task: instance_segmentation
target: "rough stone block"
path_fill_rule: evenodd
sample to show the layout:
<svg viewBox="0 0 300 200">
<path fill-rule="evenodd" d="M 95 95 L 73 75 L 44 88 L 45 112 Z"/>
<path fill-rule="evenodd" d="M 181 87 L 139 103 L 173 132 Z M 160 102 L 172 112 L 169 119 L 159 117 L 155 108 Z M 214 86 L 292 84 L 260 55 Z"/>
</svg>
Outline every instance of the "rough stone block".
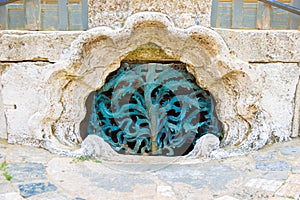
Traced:
<svg viewBox="0 0 300 200">
<path fill-rule="evenodd" d="M 297 63 L 270 63 L 268 64 L 253 64 L 255 70 L 260 76 L 262 81 L 261 86 L 261 96 L 260 105 L 268 112 L 269 116 L 274 124 L 274 128 L 278 130 L 273 135 L 278 136 L 279 140 L 286 140 L 290 137 L 291 133 L 294 110 L 295 93 L 298 81 L 300 75 L 300 71 Z"/>
<path fill-rule="evenodd" d="M 48 63 L 38 63 L 40 62 L 32 63 L 29 62 L 25 63 L 20 63 L 12 64 L 8 67 L 6 71 L 2 73 L 1 81 L 2 87 L 2 95 L 7 124 L 8 140 L 11 143 L 25 143 L 25 141 L 29 139 L 34 138 L 33 140 L 42 139 L 42 133 L 36 134 L 30 130 L 29 123 L 33 116 L 37 113 L 45 111 L 39 109 L 40 104 L 43 102 L 43 96 L 39 92 L 40 83 L 42 78 L 42 75 L 47 73 L 47 70 L 51 70 L 52 65 L 48 65 Z"/>
</svg>

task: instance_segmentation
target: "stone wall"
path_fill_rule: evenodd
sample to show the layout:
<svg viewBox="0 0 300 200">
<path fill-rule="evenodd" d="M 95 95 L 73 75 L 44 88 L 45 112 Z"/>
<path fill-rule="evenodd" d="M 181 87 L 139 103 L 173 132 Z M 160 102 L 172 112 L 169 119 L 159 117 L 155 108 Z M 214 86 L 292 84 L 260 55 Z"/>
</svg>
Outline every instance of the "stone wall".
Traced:
<svg viewBox="0 0 300 200">
<path fill-rule="evenodd" d="M 4 113 L 4 106 L 2 98 L 2 83 L 0 83 L 1 92 L 0 99 L 0 138 L 8 139 L 7 138 L 7 132 L 6 125 L 6 121 Z M 1 75 L 3 70 L 4 71 L 7 65 L 2 64 L 0 69 L 0 73 Z"/>
<path fill-rule="evenodd" d="M 151 42 L 156 44 L 171 58 L 188 64 L 188 69 L 196 78 L 200 86 L 209 90 L 215 96 L 217 103 L 217 113 L 225 128 L 225 137 L 222 144 L 230 147 L 259 148 L 266 144 L 281 140 L 286 140 L 293 136 L 297 136 L 299 132 L 299 95 L 299 86 L 300 35 L 299 31 L 265 31 L 210 29 L 199 26 L 195 26 L 188 29 L 181 29 L 175 26 L 168 16 L 156 13 L 140 13 L 129 18 L 123 28 L 113 30 L 106 27 L 92 29 L 86 32 L 44 32 L 4 31 L 0 32 L 1 95 L 0 100 L 0 138 L 7 138 L 9 142 L 39 146 L 55 151 L 62 149 L 76 149 L 82 142 L 79 131 L 79 125 L 85 114 L 84 103 L 89 93 L 103 85 L 106 76 L 118 67 L 120 63 L 128 54 L 141 46 Z"/>
<path fill-rule="evenodd" d="M 211 0 L 191 0 L 179 1 L 171 0 L 167 1 L 159 0 L 116 0 L 89 0 L 89 27 L 92 28 L 100 26 L 108 26 L 112 28 L 119 28 L 123 26 L 127 18 L 136 13 L 148 11 L 153 12 L 158 12 L 162 13 L 167 14 L 177 27 L 186 28 L 195 25 L 199 25 L 208 27 L 210 26 Z"/>
</svg>

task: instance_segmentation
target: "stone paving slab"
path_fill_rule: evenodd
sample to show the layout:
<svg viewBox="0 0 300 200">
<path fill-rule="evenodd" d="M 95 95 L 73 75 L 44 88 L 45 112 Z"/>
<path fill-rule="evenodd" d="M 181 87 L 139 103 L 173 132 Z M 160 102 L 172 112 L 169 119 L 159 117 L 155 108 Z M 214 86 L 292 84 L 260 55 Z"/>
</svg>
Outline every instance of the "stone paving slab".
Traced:
<svg viewBox="0 0 300 200">
<path fill-rule="evenodd" d="M 267 161 L 269 162 L 262 161 L 256 162 L 256 169 L 258 169 L 264 171 L 287 171 L 291 170 L 291 168 L 290 163 L 286 161 L 281 160 L 279 161 Z"/>
<path fill-rule="evenodd" d="M 45 167 L 43 164 L 39 163 L 29 163 L 25 162 L 27 163 L 10 163 L 7 170 L 9 174 L 13 176 L 13 179 L 10 181 L 13 183 L 26 182 L 30 182 L 40 180 L 46 180 L 45 173 Z"/>
<path fill-rule="evenodd" d="M 6 161 L 8 165 L 5 170 L 0 171 L 0 200 L 28 199 L 33 200 L 47 199 L 54 200 L 83 200 L 106 199 L 188 199 L 226 200 L 269 199 L 277 200 L 290 199 L 300 199 L 300 155 L 299 151 L 300 139 L 295 139 L 289 142 L 271 145 L 251 154 L 219 160 L 197 159 L 171 159 L 163 157 L 142 157 L 138 162 L 138 157 L 133 163 L 129 158 L 127 162 L 99 160 L 82 160 L 54 155 L 42 149 L 8 144 L 0 139 L 0 164 Z M 4 171 L 13 177 L 9 182 L 3 175 Z"/>
<path fill-rule="evenodd" d="M 0 195 L 0 199 L 3 200 L 23 200 L 23 199 L 18 193 L 14 192 L 7 192 L 9 193 L 1 194 Z"/>
<path fill-rule="evenodd" d="M 284 181 L 271 180 L 265 179 L 252 179 L 244 186 L 263 190 L 265 191 L 276 192 L 284 183 Z"/>
<path fill-rule="evenodd" d="M 18 188 L 20 192 L 21 196 L 26 197 L 28 197 L 39 194 L 51 191 L 56 191 L 57 189 L 57 187 L 51 183 L 49 182 L 46 183 L 42 182 L 37 182 L 39 183 L 34 183 L 20 184 L 19 183 Z"/>
<path fill-rule="evenodd" d="M 8 181 L 0 180 L 0 194 L 3 194 L 8 193 L 14 190 L 14 189 L 10 183 Z"/>
</svg>

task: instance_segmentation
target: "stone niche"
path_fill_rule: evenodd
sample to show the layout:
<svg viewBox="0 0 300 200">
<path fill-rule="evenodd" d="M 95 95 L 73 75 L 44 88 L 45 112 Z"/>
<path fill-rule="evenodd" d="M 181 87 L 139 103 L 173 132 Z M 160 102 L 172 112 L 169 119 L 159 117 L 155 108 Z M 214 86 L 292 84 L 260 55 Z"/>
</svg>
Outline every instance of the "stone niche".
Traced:
<svg viewBox="0 0 300 200">
<path fill-rule="evenodd" d="M 212 94 L 216 102 L 215 111 L 223 127 L 224 135 L 220 145 L 221 148 L 217 147 L 211 152 L 211 156 L 222 157 L 236 155 L 258 149 L 269 143 L 288 140 L 291 135 L 291 125 L 286 128 L 274 123 L 266 103 L 262 100 L 264 85 L 262 76 L 253 65 L 238 59 L 229 50 L 221 36 L 214 30 L 201 26 L 195 26 L 185 29 L 177 28 L 167 15 L 161 13 L 143 12 L 130 16 L 122 28 L 114 30 L 108 27 L 98 27 L 82 33 L 72 44 L 71 51 L 69 57 L 50 66 L 44 72 L 37 75 L 41 81 L 37 82 L 38 94 L 37 108 L 28 118 L 28 130 L 32 136 L 8 135 L 9 142 L 36 145 L 57 153 L 76 156 L 81 155 L 116 156 L 115 152 L 100 137 L 96 138 L 87 137 L 83 142 L 82 136 L 86 133 L 80 133 L 80 126 L 87 113 L 86 104 L 89 95 L 102 87 L 108 75 L 119 68 L 123 59 L 144 60 L 169 60 L 181 62 L 186 64 L 188 72 L 194 76 L 198 85 Z M 197 148 L 190 155 L 195 156 L 199 155 Z M 293 84 L 290 90 L 295 92 L 297 84 Z M 9 75 L 5 75 L 2 82 L 9 79 Z M 299 77 L 299 69 L 294 73 Z"/>
</svg>

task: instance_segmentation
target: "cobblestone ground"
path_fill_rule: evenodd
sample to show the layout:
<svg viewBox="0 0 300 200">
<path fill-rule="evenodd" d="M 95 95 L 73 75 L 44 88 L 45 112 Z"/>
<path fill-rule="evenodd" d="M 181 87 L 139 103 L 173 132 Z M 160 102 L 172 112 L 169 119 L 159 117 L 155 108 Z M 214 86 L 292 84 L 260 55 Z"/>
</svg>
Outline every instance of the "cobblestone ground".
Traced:
<svg viewBox="0 0 300 200">
<path fill-rule="evenodd" d="M 132 199 L 210 199 L 222 200 L 267 199 L 300 199 L 300 139 L 295 139 L 289 142 L 271 145 L 249 155 L 218 160 L 181 159 L 161 157 L 139 157 L 137 162 L 129 162 L 125 163 L 91 159 L 83 157 L 78 159 L 56 156 L 42 149 L 15 145 L 8 145 L 4 140 L 0 141 L 0 200 L 13 200 L 22 199 L 39 200 L 44 199 L 65 200 Z"/>
</svg>

